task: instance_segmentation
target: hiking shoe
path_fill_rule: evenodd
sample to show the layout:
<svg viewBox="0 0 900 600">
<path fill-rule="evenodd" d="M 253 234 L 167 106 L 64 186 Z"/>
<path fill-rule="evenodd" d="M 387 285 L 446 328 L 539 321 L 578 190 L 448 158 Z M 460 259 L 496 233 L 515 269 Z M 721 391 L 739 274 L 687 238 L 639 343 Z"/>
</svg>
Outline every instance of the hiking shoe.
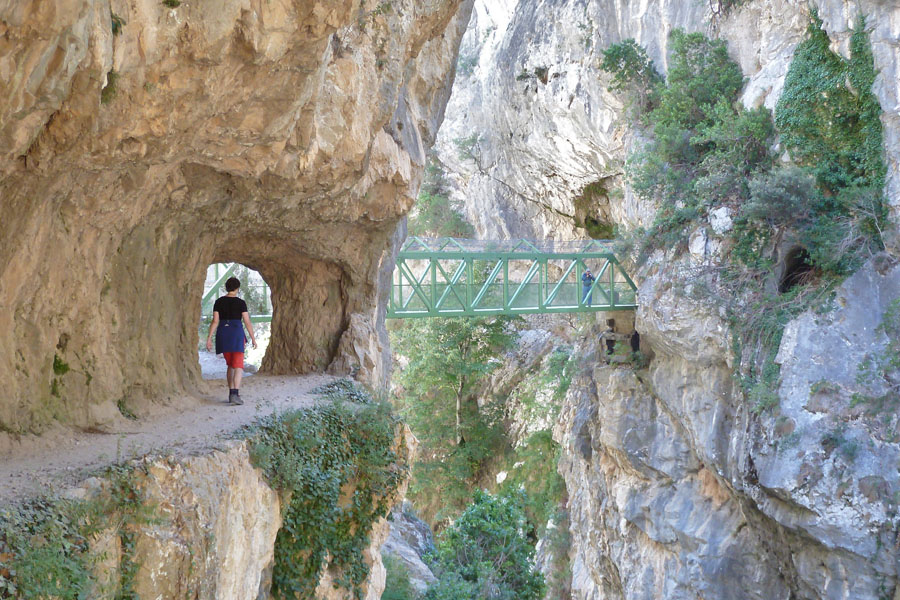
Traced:
<svg viewBox="0 0 900 600">
<path fill-rule="evenodd" d="M 243 402 L 239 395 L 240 394 L 232 394 L 234 395 L 230 395 L 230 400 L 228 401 L 232 404 L 237 405 L 243 405 Z"/>
</svg>

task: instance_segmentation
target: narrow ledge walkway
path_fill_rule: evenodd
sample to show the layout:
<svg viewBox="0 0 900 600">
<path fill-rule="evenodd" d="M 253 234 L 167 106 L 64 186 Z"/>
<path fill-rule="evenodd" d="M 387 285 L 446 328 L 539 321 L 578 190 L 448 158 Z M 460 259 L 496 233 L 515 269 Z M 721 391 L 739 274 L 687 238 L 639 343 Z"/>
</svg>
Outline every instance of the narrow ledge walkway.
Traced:
<svg viewBox="0 0 900 600">
<path fill-rule="evenodd" d="M 243 406 L 234 406 L 226 403 L 227 391 L 223 380 L 205 382 L 209 392 L 175 399 L 166 406 L 156 407 L 159 413 L 134 421 L 128 421 L 108 432 L 86 432 L 58 427 L 41 436 L 22 436 L 17 439 L 2 433 L 5 439 L 0 439 L 0 505 L 48 493 L 61 492 L 85 479 L 104 467 L 149 454 L 183 456 L 195 455 L 219 447 L 231 433 L 263 416 L 291 409 L 310 407 L 316 402 L 313 389 L 336 379 L 328 375 L 314 374 L 303 376 L 256 376 L 245 378 L 242 387 Z"/>
</svg>

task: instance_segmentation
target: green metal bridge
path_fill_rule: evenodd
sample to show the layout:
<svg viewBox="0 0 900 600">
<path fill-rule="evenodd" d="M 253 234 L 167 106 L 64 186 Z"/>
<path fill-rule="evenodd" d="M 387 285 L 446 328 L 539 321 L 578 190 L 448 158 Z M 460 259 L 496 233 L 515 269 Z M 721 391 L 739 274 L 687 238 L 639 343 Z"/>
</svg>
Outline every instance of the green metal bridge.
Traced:
<svg viewBox="0 0 900 600">
<path fill-rule="evenodd" d="M 206 321 L 211 321 L 213 316 L 213 306 L 216 299 L 226 293 L 224 285 L 228 278 L 234 274 L 240 263 L 217 263 L 209 266 L 207 281 L 201 301 L 201 320 Z M 269 289 L 263 280 L 262 284 L 254 285 L 245 280 L 242 284 L 242 289 L 257 287 L 262 289 L 265 300 L 265 314 L 250 314 L 251 322 L 272 322 L 272 309 L 269 299 Z"/>
<path fill-rule="evenodd" d="M 615 311 L 636 309 L 636 286 L 613 254 L 608 242 L 596 240 L 565 242 L 515 240 L 497 241 L 410 237 L 401 248 L 393 276 L 387 318 L 408 318 Z M 589 268 L 596 279 L 588 290 L 583 289 L 582 275 Z"/>
</svg>

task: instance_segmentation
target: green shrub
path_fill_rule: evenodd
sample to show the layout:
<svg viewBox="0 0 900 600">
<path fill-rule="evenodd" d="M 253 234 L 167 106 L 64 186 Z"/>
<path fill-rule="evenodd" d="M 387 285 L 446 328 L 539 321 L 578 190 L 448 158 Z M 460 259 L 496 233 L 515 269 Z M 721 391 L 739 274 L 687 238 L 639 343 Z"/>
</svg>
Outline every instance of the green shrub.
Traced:
<svg viewBox="0 0 900 600">
<path fill-rule="evenodd" d="M 463 55 L 462 52 L 459 56 L 457 63 L 457 72 L 464 77 L 468 77 L 472 75 L 479 61 L 479 57 L 477 54 L 473 55 Z"/>
<path fill-rule="evenodd" d="M 477 147 L 481 139 L 480 134 L 476 132 L 466 137 L 455 138 L 453 142 L 457 149 L 457 153 L 458 159 L 462 161 L 469 160 L 475 161 L 477 158 Z"/>
<path fill-rule="evenodd" d="M 390 500 L 405 475 L 405 467 L 399 467 L 399 456 L 392 450 L 397 422 L 388 405 L 379 402 L 353 406 L 335 402 L 310 409 L 293 411 L 260 420 L 249 433 L 251 459 L 254 465 L 262 469 L 271 485 L 291 499 L 283 508 L 283 524 L 275 541 L 275 561 L 272 578 L 273 596 L 280 598 L 311 598 L 329 557 L 331 566 L 338 574 L 334 584 L 361 598 L 361 585 L 368 575 L 369 570 L 362 553 L 369 545 L 369 533 L 374 522 L 388 513 Z M 353 488 L 350 498 L 342 501 L 342 493 L 346 494 L 348 487 Z"/>
<path fill-rule="evenodd" d="M 153 507 L 146 505 L 141 489 L 135 485 L 133 469 L 127 466 L 113 466 L 103 474 L 110 484 L 102 494 L 87 500 L 78 500 L 44 497 L 19 505 L 8 504 L 0 512 L 0 598 L 40 599 L 49 597 L 76 600 L 92 597 L 97 584 L 93 568 L 100 558 L 91 552 L 91 541 L 99 532 L 113 528 L 118 536 L 123 549 L 116 580 L 112 582 L 117 598 L 130 598 L 137 565 L 131 560 L 135 525 L 153 523 Z"/>
<path fill-rule="evenodd" d="M 831 50 L 831 42 L 816 11 L 812 9 L 806 39 L 797 48 L 785 79 L 784 90 L 776 108 L 776 123 L 782 134 L 782 140 L 794 161 L 812 168 L 823 187 L 833 193 L 842 188 L 853 186 L 872 186 L 878 189 L 883 187 L 886 170 L 882 158 L 882 132 L 880 118 L 881 109 L 871 90 L 876 74 L 863 16 L 859 16 L 851 39 L 851 58 L 849 62 Z"/>
<path fill-rule="evenodd" d="M 545 587 L 542 575 L 534 570 L 533 561 L 534 549 L 528 539 L 531 533 L 523 510 L 524 500 L 521 494 L 494 496 L 476 489 L 473 502 L 440 537 L 435 552 L 430 558 L 431 566 L 438 580 L 425 594 L 426 600 L 471 600 L 477 598 L 489 598 L 493 600 L 536 600 L 543 597 Z"/>
<path fill-rule="evenodd" d="M 625 93 L 634 104 L 635 112 L 639 115 L 653 108 L 655 100 L 654 95 L 662 78 L 653 65 L 644 48 L 637 44 L 634 39 L 628 39 L 604 50 L 600 68 L 614 75 L 609 90 Z"/>
<path fill-rule="evenodd" d="M 120 35 L 126 23 L 122 18 L 115 13 L 111 11 L 110 13 L 111 21 L 111 30 L 114 36 Z"/>
<path fill-rule="evenodd" d="M 636 193 L 647 200 L 663 199 L 651 228 L 644 233 L 638 247 L 640 262 L 655 248 L 685 249 L 689 230 L 713 206 L 739 203 L 748 196 L 747 180 L 750 175 L 768 167 L 772 160 L 768 149 L 774 134 L 770 114 L 763 108 L 747 111 L 737 101 L 743 80 L 739 67 L 728 57 L 724 42 L 707 38 L 699 33 L 688 34 L 675 29 L 670 35 L 670 67 L 667 80 L 655 82 L 654 102 L 644 121 L 654 135 L 646 147 L 632 155 L 626 165 L 626 173 Z M 613 73 L 625 81 L 633 81 L 633 67 Z"/>
</svg>

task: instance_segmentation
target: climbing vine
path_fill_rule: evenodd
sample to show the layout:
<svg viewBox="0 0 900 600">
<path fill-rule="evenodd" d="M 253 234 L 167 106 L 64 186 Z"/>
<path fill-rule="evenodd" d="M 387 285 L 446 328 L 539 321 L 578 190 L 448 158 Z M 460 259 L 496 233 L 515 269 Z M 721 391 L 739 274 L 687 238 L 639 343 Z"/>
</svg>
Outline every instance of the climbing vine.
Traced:
<svg viewBox="0 0 900 600">
<path fill-rule="evenodd" d="M 108 483 L 98 495 L 83 500 L 49 497 L 39 498 L 20 505 L 10 505 L 0 510 L 0 598 L 22 598 L 26 599 L 55 598 L 77 600 L 91 597 L 98 585 L 93 568 L 100 558 L 92 551 L 91 542 L 102 531 L 113 529 L 119 537 L 123 550 L 116 580 L 109 583 L 116 600 L 134 598 L 132 586 L 138 568 L 131 558 L 135 527 L 152 521 L 152 507 L 147 505 L 132 466 L 115 465 L 101 475 Z"/>
<path fill-rule="evenodd" d="M 369 545 L 369 534 L 375 521 L 389 513 L 391 500 L 407 472 L 394 448 L 398 421 L 387 404 L 371 402 L 363 406 L 336 401 L 313 409 L 292 411 L 260 420 L 249 433 L 252 463 L 264 471 L 270 484 L 287 498 L 282 511 L 283 524 L 276 537 L 272 590 L 276 598 L 311 598 L 326 566 L 339 573 L 333 583 L 362 599 L 361 586 L 370 571 L 362 553 Z"/>
</svg>

